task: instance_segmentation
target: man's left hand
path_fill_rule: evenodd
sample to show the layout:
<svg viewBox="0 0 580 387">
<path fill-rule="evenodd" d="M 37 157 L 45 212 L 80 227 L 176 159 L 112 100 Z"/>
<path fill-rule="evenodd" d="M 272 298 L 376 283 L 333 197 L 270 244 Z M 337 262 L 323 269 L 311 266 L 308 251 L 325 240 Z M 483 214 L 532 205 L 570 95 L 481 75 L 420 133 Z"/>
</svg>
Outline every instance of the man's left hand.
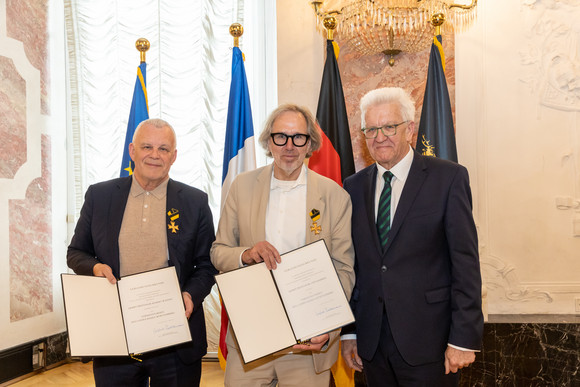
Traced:
<svg viewBox="0 0 580 387">
<path fill-rule="evenodd" d="M 471 351 L 465 351 L 461 350 L 448 346 L 445 352 L 445 374 L 449 374 L 449 372 L 456 373 L 460 369 L 468 366 L 475 361 L 475 352 Z"/>
<path fill-rule="evenodd" d="M 189 318 L 193 312 L 194 306 L 191 295 L 187 292 L 182 292 L 183 299 L 184 301 L 186 318 L 190 319 Z"/>
<path fill-rule="evenodd" d="M 297 344 L 293 346 L 293 349 L 297 350 L 310 351 L 316 352 L 320 351 L 325 344 L 329 339 L 330 338 L 329 334 L 322 334 L 324 335 L 317 336 L 312 338 L 309 343 L 305 344 Z"/>
</svg>

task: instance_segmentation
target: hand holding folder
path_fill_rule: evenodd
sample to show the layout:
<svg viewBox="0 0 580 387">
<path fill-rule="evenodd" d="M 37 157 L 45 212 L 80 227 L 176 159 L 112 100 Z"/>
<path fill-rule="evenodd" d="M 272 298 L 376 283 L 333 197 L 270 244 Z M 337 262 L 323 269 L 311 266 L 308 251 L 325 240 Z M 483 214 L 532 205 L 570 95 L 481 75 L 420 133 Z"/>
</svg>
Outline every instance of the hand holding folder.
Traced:
<svg viewBox="0 0 580 387">
<path fill-rule="evenodd" d="M 243 359 L 246 363 L 290 347 L 303 350 L 319 350 L 328 340 L 327 333 L 355 321 L 353 315 L 328 251 L 324 239 L 310 244 L 282 255 L 282 259 L 275 270 L 269 270 L 264 262 L 216 275 L 216 282 L 230 320 Z M 312 339 L 311 343 L 302 343 Z"/>
</svg>

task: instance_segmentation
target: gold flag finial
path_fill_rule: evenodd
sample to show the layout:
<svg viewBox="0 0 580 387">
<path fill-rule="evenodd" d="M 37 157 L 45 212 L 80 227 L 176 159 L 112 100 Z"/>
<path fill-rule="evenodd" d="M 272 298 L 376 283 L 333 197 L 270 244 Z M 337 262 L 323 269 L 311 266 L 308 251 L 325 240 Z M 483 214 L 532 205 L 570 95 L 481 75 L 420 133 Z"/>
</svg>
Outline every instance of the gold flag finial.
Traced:
<svg viewBox="0 0 580 387">
<path fill-rule="evenodd" d="M 150 43 L 147 39 L 143 38 L 141 38 L 136 41 L 135 45 L 137 49 L 140 53 L 140 59 L 141 63 L 145 62 L 146 52 L 147 51 L 148 51 L 150 47 Z"/>
<path fill-rule="evenodd" d="M 337 22 L 335 17 L 330 15 L 326 15 L 323 20 L 323 24 L 327 31 L 327 39 L 329 40 L 333 40 L 333 34 L 335 29 L 337 25 Z"/>
<path fill-rule="evenodd" d="M 435 27 L 435 35 L 441 35 L 441 27 L 444 23 L 446 18 L 444 14 L 442 13 L 436 13 L 432 16 L 431 20 L 431 24 Z"/>
<path fill-rule="evenodd" d="M 230 34 L 234 37 L 234 47 L 239 47 L 239 37 L 243 35 L 243 28 L 241 24 L 239 23 L 234 23 L 230 26 L 229 30 Z"/>
</svg>

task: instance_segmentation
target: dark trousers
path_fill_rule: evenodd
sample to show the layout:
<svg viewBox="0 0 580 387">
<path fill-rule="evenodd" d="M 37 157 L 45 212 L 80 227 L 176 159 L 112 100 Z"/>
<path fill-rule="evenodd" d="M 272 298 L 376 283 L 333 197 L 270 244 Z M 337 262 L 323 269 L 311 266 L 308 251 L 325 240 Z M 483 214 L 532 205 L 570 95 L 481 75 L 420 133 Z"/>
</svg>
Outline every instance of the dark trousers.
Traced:
<svg viewBox="0 0 580 387">
<path fill-rule="evenodd" d="M 129 357 L 101 357 L 93 359 L 93 370 L 96 387 L 166 387 L 199 386 L 201 377 L 201 359 L 188 364 L 183 363 L 175 349 L 157 351 L 137 356 L 142 362 Z"/>
<path fill-rule="evenodd" d="M 415 366 L 411 366 L 403 359 L 394 342 L 386 313 L 383 311 L 381 333 L 377 350 L 372 360 L 363 359 L 363 370 L 368 387 L 383 387 L 390 386 L 413 387 L 450 387 L 457 386 L 459 381 L 459 374 L 451 374 L 445 375 L 443 356 L 441 361 Z"/>
</svg>

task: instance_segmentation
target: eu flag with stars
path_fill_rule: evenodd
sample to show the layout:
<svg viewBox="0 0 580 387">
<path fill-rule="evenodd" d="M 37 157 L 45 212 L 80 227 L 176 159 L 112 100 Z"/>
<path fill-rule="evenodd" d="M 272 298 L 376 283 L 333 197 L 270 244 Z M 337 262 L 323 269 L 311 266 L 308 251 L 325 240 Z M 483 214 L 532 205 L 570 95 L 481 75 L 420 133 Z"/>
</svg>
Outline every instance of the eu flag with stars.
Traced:
<svg viewBox="0 0 580 387">
<path fill-rule="evenodd" d="M 129 155 L 129 145 L 132 141 L 133 136 L 136 128 L 140 122 L 149 118 L 146 85 L 146 63 L 142 61 L 137 69 L 137 76 L 130 111 L 127 128 L 124 148 L 122 162 L 120 170 L 120 177 L 123 177 L 132 175 L 134 168 L 134 164 Z"/>
</svg>

